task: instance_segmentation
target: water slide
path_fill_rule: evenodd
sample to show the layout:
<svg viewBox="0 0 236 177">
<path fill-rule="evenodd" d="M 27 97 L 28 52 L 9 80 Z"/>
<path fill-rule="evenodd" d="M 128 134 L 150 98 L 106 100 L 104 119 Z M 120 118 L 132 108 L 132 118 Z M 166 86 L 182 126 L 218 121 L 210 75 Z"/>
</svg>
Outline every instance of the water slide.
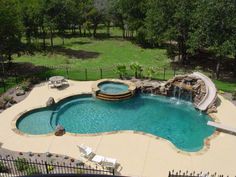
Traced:
<svg viewBox="0 0 236 177">
<path fill-rule="evenodd" d="M 217 96 L 217 90 L 214 83 L 212 82 L 210 78 L 209 78 L 205 75 L 201 73 L 197 72 L 194 72 L 194 73 L 190 75 L 192 76 L 200 79 L 205 83 L 206 89 L 206 94 L 203 98 L 196 106 L 199 110 L 204 111 L 214 102 Z"/>
</svg>

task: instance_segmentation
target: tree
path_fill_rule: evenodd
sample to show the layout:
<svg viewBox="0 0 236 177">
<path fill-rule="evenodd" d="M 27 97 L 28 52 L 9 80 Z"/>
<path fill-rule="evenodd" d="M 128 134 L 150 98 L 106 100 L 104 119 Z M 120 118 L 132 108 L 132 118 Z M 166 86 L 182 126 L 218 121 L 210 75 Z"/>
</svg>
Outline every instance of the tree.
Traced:
<svg viewBox="0 0 236 177">
<path fill-rule="evenodd" d="M 147 13 L 145 20 L 145 28 L 143 32 L 145 34 L 143 35 L 144 39 L 142 40 L 147 40 L 147 43 L 154 47 L 161 44 L 162 43 L 167 40 L 171 40 L 174 39 L 173 33 L 173 25 L 174 27 L 173 21 L 173 17 L 175 13 L 176 8 L 176 4 L 174 0 L 150 0 L 148 4 L 148 8 Z"/>
<path fill-rule="evenodd" d="M 236 22 L 235 17 L 236 13 L 235 2 L 234 0 L 221 0 L 217 1 L 211 0 L 206 1 L 204 0 L 199 1 L 195 12 L 194 13 L 194 28 L 190 38 L 190 45 L 193 51 L 199 48 L 206 48 L 214 53 L 217 59 L 216 67 L 215 71 L 217 80 L 220 76 L 220 71 L 222 59 L 226 56 L 231 54 L 235 56 L 235 33 L 236 25 L 235 27 Z"/>
<path fill-rule="evenodd" d="M 2 57 L 8 60 L 9 61 L 11 61 L 12 57 L 13 54 L 18 53 L 21 49 L 21 43 L 22 29 L 22 25 L 20 16 L 20 12 L 19 1 L 15 0 L 0 0 L 0 42 L 0 57 Z"/>
<path fill-rule="evenodd" d="M 36 0 L 21 0 L 21 14 L 24 27 L 25 34 L 27 43 L 31 45 L 32 37 L 37 38 L 38 38 L 39 34 L 38 27 L 39 29 L 39 21 L 41 17 L 40 8 L 40 1 Z"/>
</svg>

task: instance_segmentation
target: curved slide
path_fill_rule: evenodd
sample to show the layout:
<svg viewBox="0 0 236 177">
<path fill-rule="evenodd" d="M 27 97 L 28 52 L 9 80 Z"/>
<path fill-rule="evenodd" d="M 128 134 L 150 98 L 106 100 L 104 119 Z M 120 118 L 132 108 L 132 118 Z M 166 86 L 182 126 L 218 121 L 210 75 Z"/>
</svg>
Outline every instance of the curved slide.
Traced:
<svg viewBox="0 0 236 177">
<path fill-rule="evenodd" d="M 209 106 L 210 105 L 215 101 L 217 94 L 217 90 L 214 83 L 212 82 L 210 78 L 209 78 L 205 75 L 201 73 L 197 72 L 194 72 L 194 73 L 190 75 L 192 76 L 200 79 L 205 83 L 206 89 L 206 94 L 203 99 L 199 102 L 200 103 L 196 105 L 196 109 L 197 108 L 202 111 L 205 111 Z"/>
</svg>

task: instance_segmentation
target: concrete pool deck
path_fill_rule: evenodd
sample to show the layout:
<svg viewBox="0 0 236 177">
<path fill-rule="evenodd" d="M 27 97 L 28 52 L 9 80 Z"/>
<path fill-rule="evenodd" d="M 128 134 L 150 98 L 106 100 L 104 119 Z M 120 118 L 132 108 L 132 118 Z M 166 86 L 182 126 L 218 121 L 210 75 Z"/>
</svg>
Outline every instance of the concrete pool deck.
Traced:
<svg viewBox="0 0 236 177">
<path fill-rule="evenodd" d="M 79 144 L 84 144 L 93 148 L 97 154 L 106 156 L 116 158 L 122 167 L 121 174 L 126 175 L 144 177 L 163 177 L 168 176 L 168 171 L 173 170 L 171 169 L 186 171 L 184 170 L 200 172 L 200 171 L 227 175 L 234 176 L 236 175 L 235 161 L 236 157 L 236 136 L 228 134 L 222 133 L 210 140 L 210 148 L 205 151 L 201 151 L 197 153 L 184 153 L 177 149 L 168 141 L 139 133 L 135 133 L 131 131 L 127 131 L 93 136 L 71 136 L 69 133 L 61 137 L 51 136 L 23 136 L 16 133 L 12 130 L 12 122 L 21 112 L 35 108 L 45 106 L 49 97 L 53 97 L 57 101 L 61 99 L 72 95 L 84 93 L 91 93 L 92 81 L 84 82 L 69 81 L 70 86 L 62 90 L 53 89 L 49 88 L 47 84 L 40 84 L 35 87 L 26 99 L 6 110 L 0 114 L 0 142 L 3 143 L 2 147 L 10 150 L 28 152 L 28 151 L 42 153 L 49 152 L 67 155 L 77 159 L 79 158 L 79 149 L 75 146 Z M 217 114 L 212 114 L 222 123 L 236 128 L 236 107 L 229 101 L 219 95 L 220 103 Z"/>
</svg>

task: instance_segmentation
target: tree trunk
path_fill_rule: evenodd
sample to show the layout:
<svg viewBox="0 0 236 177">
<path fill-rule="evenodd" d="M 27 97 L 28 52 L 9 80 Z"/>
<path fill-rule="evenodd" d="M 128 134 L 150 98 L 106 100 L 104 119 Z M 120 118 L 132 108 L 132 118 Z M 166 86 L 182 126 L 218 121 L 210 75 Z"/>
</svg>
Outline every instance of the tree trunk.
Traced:
<svg viewBox="0 0 236 177">
<path fill-rule="evenodd" d="M 110 37 L 110 21 L 108 21 L 107 26 L 107 36 Z"/>
<path fill-rule="evenodd" d="M 236 79 L 236 54 L 234 57 L 234 62 L 233 66 L 234 64 L 234 69 L 233 74 L 234 72 L 234 76 Z"/>
<path fill-rule="evenodd" d="M 222 59 L 218 58 L 220 59 L 217 59 L 216 72 L 216 79 L 219 79 L 220 77 L 220 63 L 221 65 L 220 60 Z"/>
<path fill-rule="evenodd" d="M 81 25 L 79 25 L 79 35 L 82 36 L 82 32 Z"/>
<path fill-rule="evenodd" d="M 50 39 L 52 49 L 54 45 L 53 42 L 53 31 L 54 30 L 50 29 Z"/>
<path fill-rule="evenodd" d="M 125 30 L 126 29 L 122 28 L 122 35 L 124 39 L 125 37 Z"/>
<path fill-rule="evenodd" d="M 44 27 L 42 27 L 43 39 L 43 48 L 45 51 L 46 47 L 46 33 Z"/>
<path fill-rule="evenodd" d="M 96 35 L 97 29 L 97 24 L 94 24 L 93 36 L 95 39 Z"/>
<path fill-rule="evenodd" d="M 64 36 L 64 32 L 62 35 L 62 45 L 66 44 L 65 43 Z"/>
</svg>

